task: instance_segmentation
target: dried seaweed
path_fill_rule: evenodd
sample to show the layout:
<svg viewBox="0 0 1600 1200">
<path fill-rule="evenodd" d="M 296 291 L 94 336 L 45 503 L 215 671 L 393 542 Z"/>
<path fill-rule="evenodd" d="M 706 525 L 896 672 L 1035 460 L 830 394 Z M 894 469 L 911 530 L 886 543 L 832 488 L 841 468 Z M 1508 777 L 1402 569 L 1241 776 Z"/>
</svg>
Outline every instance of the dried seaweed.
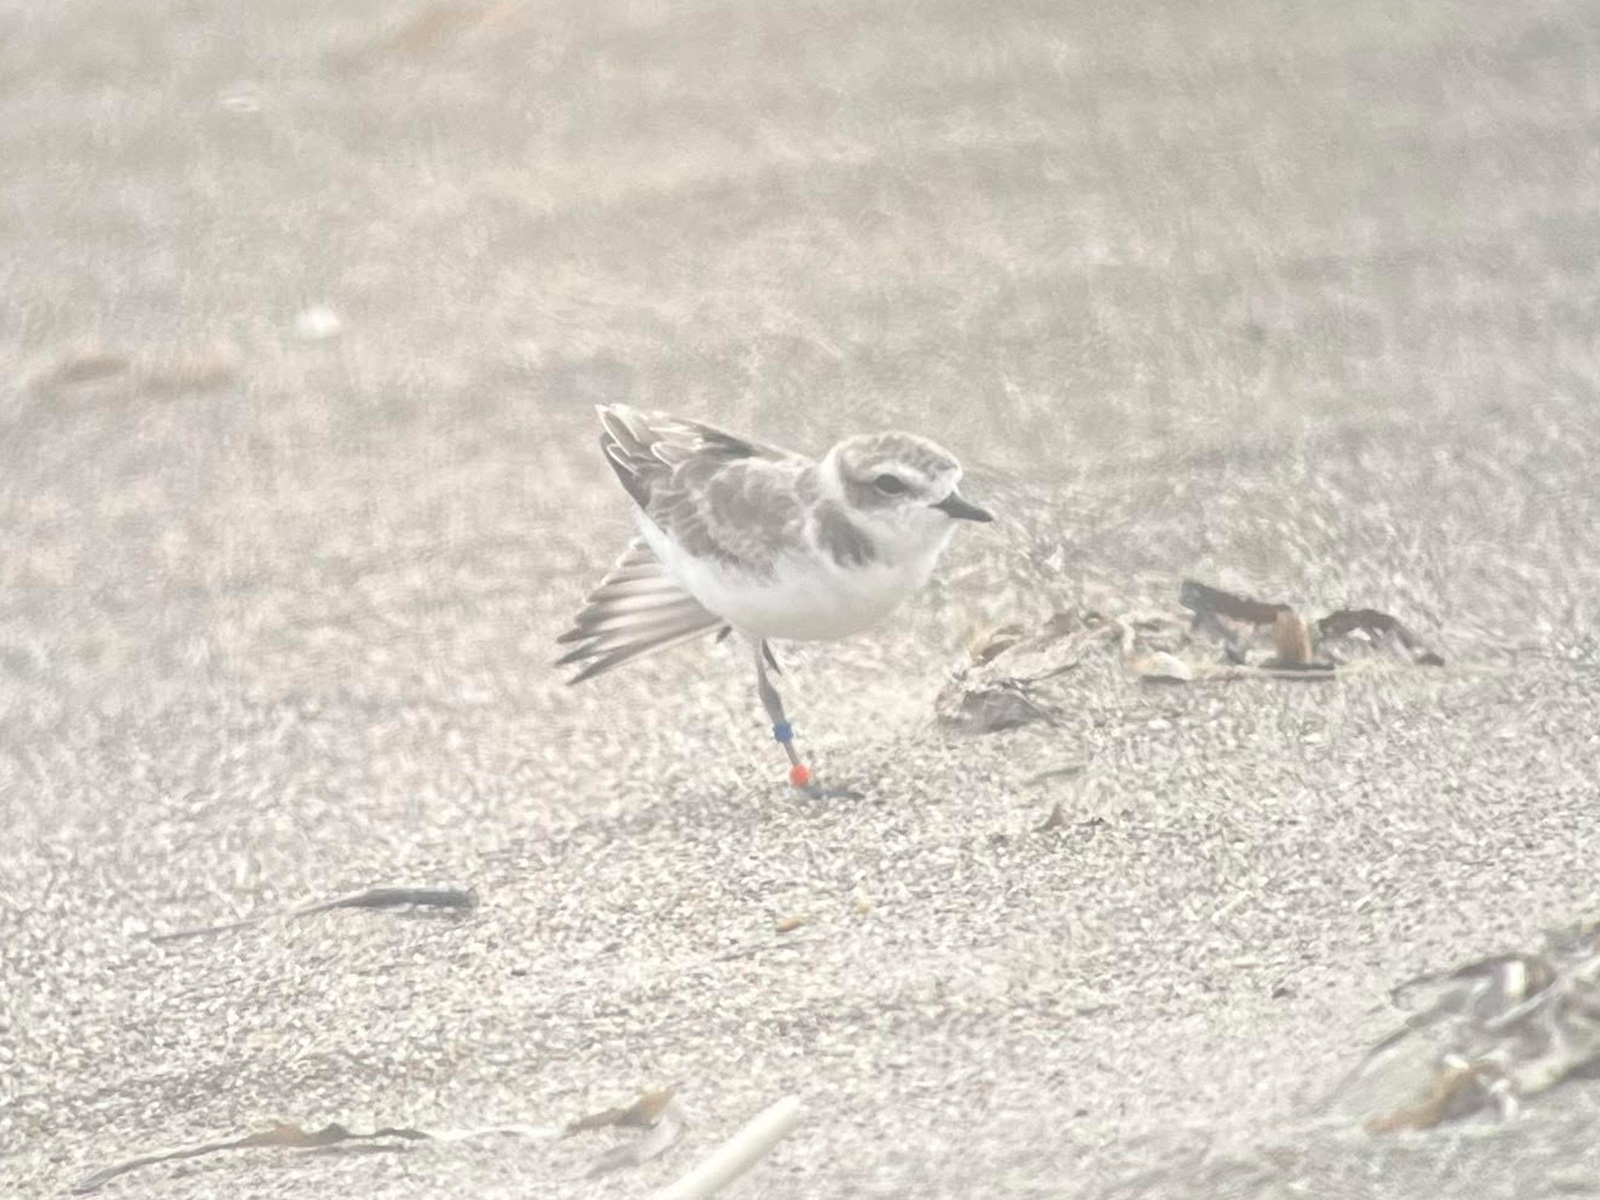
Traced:
<svg viewBox="0 0 1600 1200">
<path fill-rule="evenodd" d="M 639 1097 L 628 1105 L 610 1108 L 575 1119 L 567 1124 L 563 1132 L 565 1136 L 611 1127 L 651 1127 L 658 1121 L 676 1093 L 677 1084 L 662 1089 L 642 1092 Z"/>
<path fill-rule="evenodd" d="M 1399 1028 L 1374 1046 L 1334 1093 L 1333 1106 L 1357 1119 L 1370 1134 L 1425 1128 L 1492 1106 L 1503 1116 L 1514 1114 L 1522 1097 L 1533 1095 L 1600 1063 L 1600 922 L 1548 933 L 1539 951 L 1498 955 L 1447 972 L 1419 977 L 1394 990 L 1395 1003 L 1418 1008 Z"/>
<path fill-rule="evenodd" d="M 1324 644 L 1358 631 L 1377 638 L 1392 637 L 1421 665 L 1443 666 L 1444 658 L 1429 648 L 1406 625 L 1393 615 L 1371 608 L 1339 609 L 1308 624 L 1288 603 L 1270 603 L 1235 594 L 1189 579 L 1180 586 L 1179 603 L 1194 613 L 1192 629 L 1214 631 L 1222 627 L 1217 617 L 1272 628 L 1277 660 L 1268 664 L 1280 668 L 1312 665 L 1312 628 L 1317 643 Z M 1231 632 L 1224 629 L 1224 637 L 1233 642 L 1238 641 Z"/>
<path fill-rule="evenodd" d="M 42 396 L 57 396 L 81 391 L 115 395 L 173 396 L 214 390 L 236 382 L 241 371 L 236 352 L 226 347 L 207 347 L 155 355 L 145 354 L 133 357 L 112 351 L 87 351 L 69 355 L 31 379 L 28 386 Z"/>
<path fill-rule="evenodd" d="M 1406 649 L 1412 653 L 1416 662 L 1423 665 L 1438 666 L 1444 665 L 1444 658 L 1424 645 L 1408 627 L 1391 615 L 1375 609 L 1340 609 L 1323 617 L 1317 622 L 1319 637 L 1325 640 L 1341 637 L 1356 631 L 1377 635 L 1391 635 Z"/>
<path fill-rule="evenodd" d="M 1328 645 L 1355 632 L 1400 643 L 1418 664 L 1441 665 L 1444 659 L 1429 649 L 1397 618 L 1373 609 L 1344 609 L 1310 622 L 1289 604 L 1261 601 L 1187 579 L 1179 589 L 1179 602 L 1190 614 L 1147 613 L 1112 618 L 1095 611 L 1059 611 L 1033 629 L 1013 622 L 976 632 L 966 640 L 967 656 L 935 700 L 935 713 L 941 724 L 955 731 L 981 734 L 1013 729 L 1035 723 L 1055 724 L 1069 702 L 1067 677 L 1098 646 L 1115 645 L 1126 670 L 1146 685 L 1174 685 L 1253 678 L 1314 682 L 1335 678 L 1346 665 L 1330 655 Z M 1213 643 L 1221 642 L 1221 662 Z"/>
<path fill-rule="evenodd" d="M 678 1140 L 687 1124 L 686 1116 L 676 1094 L 677 1084 L 663 1089 L 643 1092 L 632 1104 L 604 1110 L 569 1122 L 564 1132 L 565 1136 L 607 1128 L 642 1128 L 648 1131 L 643 1136 L 610 1148 L 594 1162 L 586 1174 L 593 1177 L 631 1166 L 637 1166 L 658 1156 Z"/>
<path fill-rule="evenodd" d="M 958 668 L 934 702 L 940 723 L 959 732 L 981 734 L 1016 728 L 1037 722 L 1053 724 L 1059 717 L 1043 695 L 1053 681 L 1077 668 L 1090 643 L 1113 635 L 1116 628 L 1097 616 L 1084 617 L 1060 611 L 1031 633 L 1016 624 L 1004 625 L 967 639 L 967 661 Z"/>
<path fill-rule="evenodd" d="M 1179 603 L 1199 616 L 1208 613 L 1257 625 L 1272 625 L 1280 613 L 1292 611 L 1289 605 L 1278 603 L 1268 603 L 1236 595 L 1193 580 L 1186 580 L 1180 585 Z"/>
<path fill-rule="evenodd" d="M 451 910 L 460 913 L 469 912 L 476 908 L 478 901 L 476 889 L 381 886 L 350 893 L 327 901 L 308 904 L 284 911 L 261 914 L 239 920 L 148 935 L 151 942 L 169 942 L 247 928 L 275 919 L 298 919 L 339 909 L 378 909 L 408 906 L 418 906 Z"/>
<path fill-rule="evenodd" d="M 228 1151 L 264 1148 L 276 1148 L 300 1150 L 323 1149 L 349 1142 L 403 1143 L 419 1141 L 455 1141 L 490 1135 L 505 1135 L 540 1138 L 553 1136 L 554 1131 L 546 1128 L 511 1125 L 469 1130 L 431 1130 L 400 1126 L 382 1126 L 366 1132 L 353 1131 L 342 1124 L 331 1123 L 315 1130 L 290 1122 L 279 1122 L 267 1129 L 240 1137 L 145 1153 L 94 1172 L 75 1183 L 71 1189 L 74 1194 L 86 1194 L 97 1190 L 112 1179 L 145 1166 L 194 1158 Z"/>
</svg>

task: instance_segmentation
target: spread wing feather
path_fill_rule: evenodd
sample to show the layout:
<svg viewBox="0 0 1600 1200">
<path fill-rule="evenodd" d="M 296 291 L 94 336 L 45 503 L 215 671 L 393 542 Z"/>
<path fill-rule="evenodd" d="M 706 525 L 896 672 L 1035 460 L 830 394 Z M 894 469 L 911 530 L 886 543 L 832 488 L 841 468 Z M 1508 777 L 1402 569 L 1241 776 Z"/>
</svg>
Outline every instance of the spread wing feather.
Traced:
<svg viewBox="0 0 1600 1200">
<path fill-rule="evenodd" d="M 583 664 L 570 683 L 577 683 L 596 676 L 632 660 L 676 646 L 724 623 L 675 583 L 641 537 L 633 541 L 578 614 L 572 627 L 556 640 L 574 647 L 556 661 L 558 666 Z"/>
<path fill-rule="evenodd" d="M 790 460 L 794 455 L 732 434 L 709 425 L 656 412 L 643 412 L 621 404 L 596 406 L 602 429 L 600 443 L 607 459 L 623 485 L 640 508 L 650 513 L 655 493 L 672 482 L 676 469 L 692 460 L 704 468 L 746 459 Z"/>
</svg>

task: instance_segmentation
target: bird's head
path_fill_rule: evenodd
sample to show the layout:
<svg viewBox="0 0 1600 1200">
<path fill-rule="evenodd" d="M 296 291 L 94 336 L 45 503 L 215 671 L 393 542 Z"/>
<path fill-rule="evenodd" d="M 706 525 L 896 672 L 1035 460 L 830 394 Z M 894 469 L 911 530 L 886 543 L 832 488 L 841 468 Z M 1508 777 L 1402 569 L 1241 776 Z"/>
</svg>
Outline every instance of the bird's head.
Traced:
<svg viewBox="0 0 1600 1200">
<path fill-rule="evenodd" d="M 956 489 L 963 471 L 954 456 L 930 440 L 910 433 L 888 432 L 851 437 L 833 447 L 822 461 L 822 488 L 843 506 L 850 517 L 880 545 L 914 551 L 941 547 L 959 521 L 992 522 L 992 514 L 964 499 Z"/>
</svg>

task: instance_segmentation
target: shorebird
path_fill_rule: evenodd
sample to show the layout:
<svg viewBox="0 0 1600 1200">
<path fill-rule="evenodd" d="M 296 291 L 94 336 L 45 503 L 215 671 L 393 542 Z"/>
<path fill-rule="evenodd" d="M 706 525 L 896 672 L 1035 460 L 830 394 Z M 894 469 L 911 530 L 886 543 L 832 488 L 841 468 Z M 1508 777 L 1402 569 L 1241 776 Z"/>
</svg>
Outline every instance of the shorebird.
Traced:
<svg viewBox="0 0 1600 1200">
<path fill-rule="evenodd" d="M 753 646 L 758 695 L 790 762 L 790 780 L 796 787 L 821 792 L 794 747 L 794 732 L 769 673 L 779 670 L 769 640 L 838 640 L 876 623 L 927 582 L 958 521 L 990 522 L 993 516 L 958 494 L 961 467 L 953 455 L 925 437 L 900 431 L 849 436 L 817 460 L 762 444 L 706 424 L 620 405 L 598 405 L 603 454 L 634 503 L 640 536 L 634 539 L 558 641 L 573 646 L 556 665 L 579 664 L 574 684 L 714 630 L 741 633 Z"/>
</svg>

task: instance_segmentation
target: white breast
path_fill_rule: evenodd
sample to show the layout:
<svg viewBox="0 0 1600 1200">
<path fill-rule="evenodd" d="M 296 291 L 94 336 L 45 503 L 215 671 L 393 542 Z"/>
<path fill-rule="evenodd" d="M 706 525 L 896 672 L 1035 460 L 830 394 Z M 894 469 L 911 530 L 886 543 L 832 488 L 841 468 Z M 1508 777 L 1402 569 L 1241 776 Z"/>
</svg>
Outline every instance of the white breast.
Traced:
<svg viewBox="0 0 1600 1200">
<path fill-rule="evenodd" d="M 927 582 L 945 540 L 894 562 L 841 567 L 822 555 L 798 553 L 782 561 L 773 581 L 753 580 L 711 561 L 689 557 L 647 517 L 639 521 L 645 537 L 677 582 L 706 608 L 742 632 L 756 637 L 791 640 L 835 640 L 872 626 Z"/>
</svg>

